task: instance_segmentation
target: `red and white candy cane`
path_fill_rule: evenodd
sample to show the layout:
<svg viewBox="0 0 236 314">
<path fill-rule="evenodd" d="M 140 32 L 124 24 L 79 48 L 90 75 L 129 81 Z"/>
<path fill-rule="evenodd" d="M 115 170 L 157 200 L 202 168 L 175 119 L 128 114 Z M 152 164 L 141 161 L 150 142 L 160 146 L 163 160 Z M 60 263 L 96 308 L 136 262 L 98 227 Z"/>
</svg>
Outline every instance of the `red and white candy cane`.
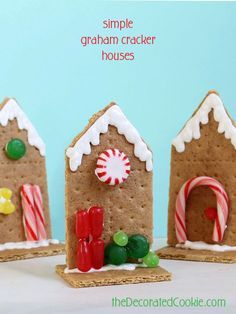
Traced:
<svg viewBox="0 0 236 314">
<path fill-rule="evenodd" d="M 223 238 L 226 227 L 227 220 L 228 216 L 228 202 L 229 204 L 228 196 L 223 187 L 218 181 L 213 178 L 205 176 L 196 177 L 191 179 L 184 183 L 179 192 L 177 196 L 176 202 L 175 221 L 175 226 L 176 236 L 179 243 L 183 243 L 187 240 L 186 229 L 185 215 L 186 203 L 188 197 L 193 188 L 200 186 L 207 186 L 215 193 L 217 202 L 217 214 L 214 225 L 213 231 L 213 235 L 212 239 L 216 242 L 221 242 Z"/>
<path fill-rule="evenodd" d="M 38 236 L 38 240 L 43 240 L 47 239 L 47 236 L 45 226 L 45 220 L 44 216 L 43 203 L 41 191 L 39 186 L 37 185 L 33 185 L 32 188 L 34 200 L 34 206 L 36 219 L 37 225 Z"/>
<path fill-rule="evenodd" d="M 130 162 L 127 156 L 122 152 L 118 149 L 108 149 L 101 153 L 98 158 L 97 161 L 96 170 L 95 168 L 95 173 L 99 180 L 104 183 L 110 185 L 116 185 L 121 183 L 125 181 L 128 177 L 130 173 Z"/>
<path fill-rule="evenodd" d="M 21 199 L 23 211 L 23 222 L 26 240 L 29 241 L 38 241 L 37 225 L 34 208 L 34 199 L 32 191 L 32 186 L 29 184 L 24 184 L 21 189 Z"/>
<path fill-rule="evenodd" d="M 25 232 L 26 240 L 29 241 L 36 241 L 43 240 L 47 238 L 45 226 L 45 222 L 43 210 L 42 195 L 39 186 L 35 185 L 28 184 L 24 184 L 21 189 L 21 199 L 23 211 L 23 223 Z"/>
</svg>

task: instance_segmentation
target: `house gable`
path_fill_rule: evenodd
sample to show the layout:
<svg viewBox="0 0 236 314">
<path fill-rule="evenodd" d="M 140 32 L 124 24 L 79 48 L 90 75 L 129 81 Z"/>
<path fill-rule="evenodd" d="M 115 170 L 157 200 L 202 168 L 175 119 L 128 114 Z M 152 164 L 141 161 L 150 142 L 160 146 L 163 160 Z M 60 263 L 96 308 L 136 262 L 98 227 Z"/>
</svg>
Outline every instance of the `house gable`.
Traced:
<svg viewBox="0 0 236 314">
<path fill-rule="evenodd" d="M 27 131 L 27 135 L 28 143 L 32 146 L 36 147 L 39 151 L 42 156 L 45 156 L 45 145 L 43 141 L 38 134 L 36 130 L 23 111 L 18 104 L 15 99 L 11 98 L 12 99 L 6 99 L 2 105 L 1 109 L 0 110 L 0 123 L 3 127 L 7 126 L 9 121 L 16 119 L 18 126 L 19 130 L 25 130 Z"/>
<path fill-rule="evenodd" d="M 172 143 L 178 153 L 184 152 L 185 150 L 186 143 L 190 143 L 193 139 L 198 140 L 201 136 L 201 125 L 205 125 L 209 123 L 209 115 L 212 111 L 214 119 L 218 124 L 217 132 L 221 134 L 224 134 L 225 138 L 231 140 L 232 145 L 236 148 L 236 128 L 234 124 L 226 111 L 222 101 L 219 96 L 219 95 L 214 92 L 210 92 L 205 98 L 196 111 L 177 136 Z"/>
<path fill-rule="evenodd" d="M 153 167 L 152 160 L 152 154 L 134 126 L 130 123 L 121 110 L 116 104 L 112 104 L 106 108 L 103 114 L 98 117 L 78 138 L 72 146 L 68 148 L 65 155 L 69 158 L 69 162 L 71 171 L 76 171 L 81 164 L 83 155 L 87 155 L 91 154 L 91 145 L 96 146 L 100 144 L 100 135 L 107 133 L 110 125 L 116 127 L 118 133 L 125 136 L 126 140 L 130 143 L 134 145 L 134 155 L 142 161 L 146 163 L 146 170 L 151 172 Z"/>
</svg>

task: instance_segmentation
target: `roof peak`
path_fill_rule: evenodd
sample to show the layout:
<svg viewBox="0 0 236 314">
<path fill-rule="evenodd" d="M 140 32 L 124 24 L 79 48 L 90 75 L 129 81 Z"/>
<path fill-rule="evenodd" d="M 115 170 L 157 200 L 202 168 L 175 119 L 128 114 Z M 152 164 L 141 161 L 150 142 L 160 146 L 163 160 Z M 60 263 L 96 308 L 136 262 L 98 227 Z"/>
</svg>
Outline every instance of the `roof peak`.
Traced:
<svg viewBox="0 0 236 314">
<path fill-rule="evenodd" d="M 193 115 L 187 122 L 184 127 L 173 141 L 172 143 L 176 149 L 178 153 L 184 152 L 185 148 L 185 143 L 190 143 L 194 139 L 200 139 L 201 135 L 200 130 L 200 124 L 207 124 L 209 121 L 209 114 L 213 109 L 213 116 L 215 121 L 219 123 L 218 128 L 218 133 L 224 133 L 226 139 L 230 139 L 233 146 L 236 150 L 236 128 L 233 124 L 227 112 L 219 95 L 216 91 L 210 91 L 206 96 L 203 101 Z"/>
<path fill-rule="evenodd" d="M 36 130 L 28 118 L 18 104 L 14 98 L 6 98 L 3 102 L 0 111 L 0 123 L 3 127 L 7 126 L 8 122 L 13 120 L 16 119 L 18 126 L 20 130 L 24 130 L 23 129 L 27 131 L 28 139 L 28 143 L 32 146 L 36 147 L 39 151 L 42 156 L 45 156 L 45 145 L 44 143 L 38 134 Z"/>
<path fill-rule="evenodd" d="M 209 90 L 205 98 L 212 94 L 218 95 L 220 98 L 220 95 L 217 90 L 213 89 L 212 89 L 210 90 Z"/>
<path fill-rule="evenodd" d="M 93 123 L 89 126 L 75 142 L 72 147 L 69 147 L 66 152 L 66 156 L 69 158 L 69 162 L 71 171 L 76 171 L 81 164 L 83 155 L 89 155 L 91 152 L 91 145 L 99 145 L 100 141 L 100 135 L 108 132 L 109 125 L 115 126 L 119 134 L 124 135 L 128 142 L 134 145 L 134 155 L 142 161 L 146 163 L 146 170 L 151 171 L 153 167 L 152 162 L 152 154 L 140 136 L 136 129 L 129 121 L 123 113 L 119 106 L 115 103 L 111 103 L 111 104 L 99 113 L 104 112 L 93 122 L 93 117 L 91 120 Z"/>
</svg>

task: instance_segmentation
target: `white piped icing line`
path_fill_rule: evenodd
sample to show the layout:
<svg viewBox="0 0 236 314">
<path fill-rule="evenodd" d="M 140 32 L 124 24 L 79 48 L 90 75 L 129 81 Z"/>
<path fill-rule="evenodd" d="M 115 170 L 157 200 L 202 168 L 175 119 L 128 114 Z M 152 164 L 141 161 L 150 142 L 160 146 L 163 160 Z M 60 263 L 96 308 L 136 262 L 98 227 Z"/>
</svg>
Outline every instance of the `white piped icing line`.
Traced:
<svg viewBox="0 0 236 314">
<path fill-rule="evenodd" d="M 10 250 L 17 249 L 29 249 L 42 247 L 46 247 L 50 245 L 51 244 L 58 244 L 60 243 L 59 240 L 55 239 L 46 239 L 48 240 L 36 241 L 32 241 L 14 242 L 10 242 L 2 244 L 0 244 L 0 251 Z"/>
<path fill-rule="evenodd" d="M 123 270 L 132 271 L 139 267 L 147 267 L 146 265 L 142 264 L 128 263 L 123 264 L 118 266 L 116 265 L 111 265 L 111 264 L 103 266 L 103 267 L 97 270 L 95 269 L 91 269 L 87 272 L 82 272 L 76 268 L 72 269 L 69 269 L 67 266 L 64 270 L 64 273 L 68 274 L 71 273 L 84 273 L 84 274 L 88 273 L 97 272 L 101 272 L 113 270 Z"/>
<path fill-rule="evenodd" d="M 108 133 L 108 126 L 111 125 L 116 127 L 119 134 L 124 135 L 128 142 L 134 145 L 134 155 L 142 161 L 146 163 L 146 171 L 152 171 L 153 167 L 152 158 L 152 154 L 140 136 L 136 129 L 128 120 L 121 110 L 118 105 L 113 105 L 100 117 L 96 120 L 92 126 L 83 134 L 73 147 L 69 147 L 66 152 L 67 157 L 69 158 L 69 162 L 71 171 L 76 171 L 81 164 L 83 155 L 89 155 L 91 152 L 91 144 L 95 146 L 99 145 L 100 141 L 100 134 Z"/>
<path fill-rule="evenodd" d="M 201 136 L 200 131 L 200 124 L 207 124 L 209 120 L 208 115 L 213 109 L 213 114 L 215 121 L 219 123 L 218 128 L 218 132 L 222 134 L 224 133 L 226 139 L 230 139 L 233 146 L 236 150 L 236 128 L 229 117 L 219 96 L 214 93 L 210 93 L 206 98 L 200 107 L 194 115 L 186 124 L 182 130 L 173 141 L 172 144 L 176 147 L 177 152 L 182 153 L 185 149 L 185 143 L 189 143 L 194 139 L 200 139 Z"/>
<path fill-rule="evenodd" d="M 202 241 L 198 241 L 192 242 L 187 240 L 185 243 L 176 245 L 177 248 L 187 249 L 200 250 L 207 250 L 219 252 L 236 251 L 236 246 L 221 245 L 215 244 L 208 244 Z"/>
<path fill-rule="evenodd" d="M 45 156 L 45 145 L 44 143 L 38 134 L 36 130 L 25 114 L 17 103 L 14 99 L 9 99 L 0 111 L 0 123 L 3 127 L 7 126 L 8 122 L 14 120 L 16 118 L 19 129 L 21 130 L 25 129 L 27 131 L 28 139 L 28 143 L 32 146 L 36 147 L 39 151 L 42 156 Z"/>
</svg>

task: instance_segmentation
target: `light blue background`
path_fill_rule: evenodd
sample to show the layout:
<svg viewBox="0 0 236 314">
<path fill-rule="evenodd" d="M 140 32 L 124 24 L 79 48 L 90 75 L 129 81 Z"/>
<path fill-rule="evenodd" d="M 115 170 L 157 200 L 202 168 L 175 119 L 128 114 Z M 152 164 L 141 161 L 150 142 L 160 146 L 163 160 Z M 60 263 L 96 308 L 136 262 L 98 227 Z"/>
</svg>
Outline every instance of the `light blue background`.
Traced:
<svg viewBox="0 0 236 314">
<path fill-rule="evenodd" d="M 171 141 L 209 89 L 217 89 L 221 94 L 229 112 L 236 118 L 236 92 L 235 88 L 236 64 L 236 3 L 138 2 L 107 2 L 44 0 L 5 1 L 0 0 L 0 98 L 15 96 L 38 130 L 47 145 L 47 163 L 50 198 L 54 237 L 64 239 L 64 151 L 74 136 L 81 131 L 92 114 L 114 100 L 120 105 L 127 116 L 153 149 L 155 163 L 155 236 L 166 236 L 170 146 Z M 125 32 L 131 34 L 148 34 L 157 36 L 157 44 L 153 47 L 139 47 L 135 50 L 136 60 L 132 62 L 102 62 L 100 58 L 101 47 L 81 47 L 80 42 L 81 35 L 112 34 L 120 34 L 120 31 L 102 32 L 102 19 L 127 17 L 134 20 L 134 30 Z M 133 50 L 127 46 L 127 51 Z"/>
</svg>

